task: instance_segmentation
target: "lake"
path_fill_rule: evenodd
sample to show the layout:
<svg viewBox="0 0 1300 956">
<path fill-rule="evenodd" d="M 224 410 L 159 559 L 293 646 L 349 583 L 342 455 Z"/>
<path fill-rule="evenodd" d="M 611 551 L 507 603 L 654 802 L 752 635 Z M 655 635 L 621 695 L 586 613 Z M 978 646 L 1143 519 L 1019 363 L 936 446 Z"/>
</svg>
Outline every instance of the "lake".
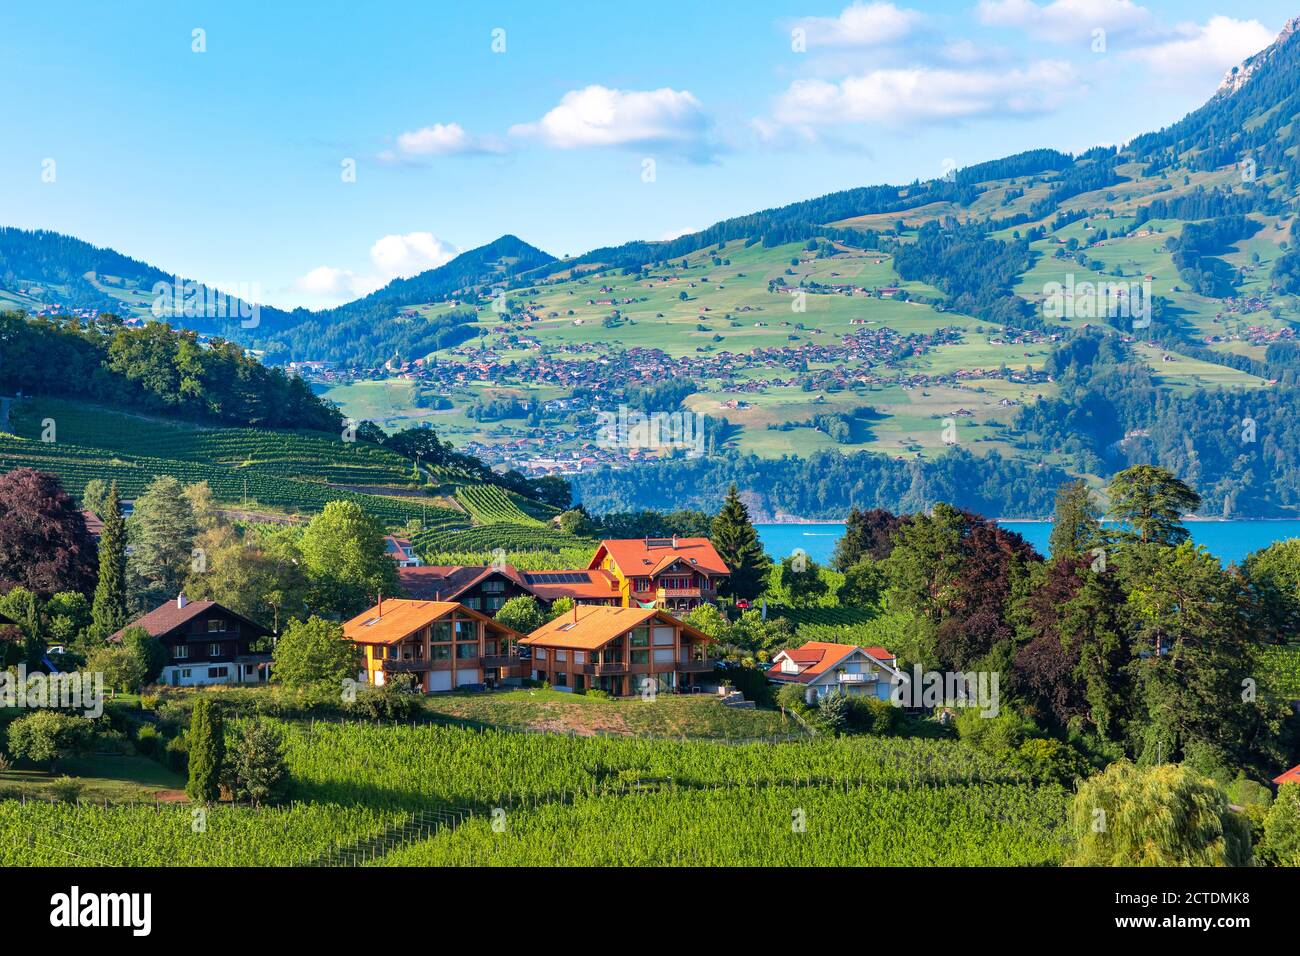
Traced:
<svg viewBox="0 0 1300 956">
<path fill-rule="evenodd" d="M 1283 539 L 1300 536 L 1300 520 L 1294 519 L 1275 520 L 1187 521 L 1193 542 L 1204 546 L 1224 564 L 1239 562 L 1248 554 Z M 844 523 L 783 524 L 755 524 L 766 551 L 773 556 L 788 556 L 797 548 L 802 548 L 813 560 L 824 563 L 829 560 L 836 542 L 843 535 Z M 1052 526 L 1051 522 L 1016 521 L 1001 521 L 1001 526 L 1019 533 L 1041 553 L 1046 554 Z"/>
</svg>

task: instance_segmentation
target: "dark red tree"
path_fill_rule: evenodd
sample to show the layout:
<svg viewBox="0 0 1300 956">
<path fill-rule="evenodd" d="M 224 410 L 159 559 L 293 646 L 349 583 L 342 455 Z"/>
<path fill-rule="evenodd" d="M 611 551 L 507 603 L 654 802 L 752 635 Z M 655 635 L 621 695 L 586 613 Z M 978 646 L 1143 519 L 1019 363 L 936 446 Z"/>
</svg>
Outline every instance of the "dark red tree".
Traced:
<svg viewBox="0 0 1300 956">
<path fill-rule="evenodd" d="M 62 488 L 57 477 L 29 468 L 19 468 L 0 476 L 0 594 L 21 586 L 45 598 L 61 591 L 93 592 L 97 575 L 97 551 L 95 542 L 76 503 Z"/>
<path fill-rule="evenodd" d="M 952 583 L 952 592 L 945 615 L 936 633 L 936 650 L 943 665 L 960 669 L 968 667 L 986 654 L 996 645 L 1014 637 L 1014 630 L 1007 620 L 1007 605 L 1011 595 L 1014 576 L 1032 562 L 1040 561 L 1041 557 L 1018 533 L 1008 531 L 979 515 L 959 509 L 963 526 L 960 538 L 962 557 L 960 569 Z"/>
</svg>

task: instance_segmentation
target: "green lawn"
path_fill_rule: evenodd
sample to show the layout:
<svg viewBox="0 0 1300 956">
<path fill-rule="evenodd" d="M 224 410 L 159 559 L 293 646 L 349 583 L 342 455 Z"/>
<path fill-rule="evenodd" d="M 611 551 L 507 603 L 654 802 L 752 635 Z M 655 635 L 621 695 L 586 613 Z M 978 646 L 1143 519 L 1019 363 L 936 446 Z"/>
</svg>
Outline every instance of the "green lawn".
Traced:
<svg viewBox="0 0 1300 956">
<path fill-rule="evenodd" d="M 9 796 L 23 795 L 30 799 L 54 799 L 57 795 L 59 778 L 70 777 L 81 785 L 80 800 L 94 802 L 153 802 L 158 794 L 168 791 L 183 791 L 186 782 L 184 777 L 142 755 L 95 755 L 59 760 L 54 773 L 19 762 L 12 770 L 0 771 L 0 791 Z"/>
<path fill-rule="evenodd" d="M 494 693 L 457 693 L 427 696 L 422 702 L 428 712 L 473 725 L 510 729 L 573 733 L 584 736 L 603 735 L 729 739 L 782 736 L 801 732 L 795 723 L 778 712 L 767 710 L 743 710 L 725 707 L 711 695 L 659 695 L 652 701 L 634 699 L 609 699 L 545 689 L 524 689 Z"/>
</svg>

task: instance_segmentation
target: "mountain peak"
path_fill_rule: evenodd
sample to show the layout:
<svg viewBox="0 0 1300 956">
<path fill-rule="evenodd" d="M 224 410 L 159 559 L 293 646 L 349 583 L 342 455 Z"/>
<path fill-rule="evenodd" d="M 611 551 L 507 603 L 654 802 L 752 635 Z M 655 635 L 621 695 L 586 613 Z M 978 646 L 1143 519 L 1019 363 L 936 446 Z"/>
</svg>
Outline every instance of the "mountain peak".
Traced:
<svg viewBox="0 0 1300 956">
<path fill-rule="evenodd" d="M 1240 64 L 1231 68 L 1225 75 L 1215 93 L 1230 95 L 1239 91 L 1290 37 L 1300 29 L 1300 16 L 1289 19 L 1271 45 L 1247 58 Z"/>
</svg>

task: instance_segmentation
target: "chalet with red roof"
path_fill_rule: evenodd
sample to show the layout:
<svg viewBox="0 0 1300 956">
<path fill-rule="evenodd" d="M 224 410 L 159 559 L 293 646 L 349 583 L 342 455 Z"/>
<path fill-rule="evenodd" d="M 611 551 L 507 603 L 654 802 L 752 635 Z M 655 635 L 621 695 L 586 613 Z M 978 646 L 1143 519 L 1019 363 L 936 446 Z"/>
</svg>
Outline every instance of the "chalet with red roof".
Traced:
<svg viewBox="0 0 1300 956">
<path fill-rule="evenodd" d="M 653 607 L 682 612 L 716 600 L 719 586 L 729 577 L 730 571 L 707 537 L 674 537 L 668 538 L 602 540 L 587 569 L 605 571 L 615 579 L 620 604 L 625 607 Z"/>
<path fill-rule="evenodd" d="M 863 647 L 810 640 L 800 647 L 783 650 L 776 655 L 767 673 L 768 680 L 776 684 L 797 684 L 805 687 L 805 700 L 811 704 L 833 692 L 840 691 L 848 694 L 872 696 L 888 701 L 894 686 L 903 680 L 894 655 L 882 647 Z"/>
<path fill-rule="evenodd" d="M 271 655 L 268 650 L 253 650 L 272 634 L 267 628 L 212 601 L 190 601 L 182 594 L 174 601 L 169 601 L 132 622 L 127 627 L 140 627 L 161 642 L 168 654 L 168 662 L 163 668 L 158 682 L 174 686 L 194 686 L 212 684 L 253 684 L 266 682 L 270 677 Z M 110 636 L 109 642 L 119 642 L 125 629 Z"/>
</svg>

